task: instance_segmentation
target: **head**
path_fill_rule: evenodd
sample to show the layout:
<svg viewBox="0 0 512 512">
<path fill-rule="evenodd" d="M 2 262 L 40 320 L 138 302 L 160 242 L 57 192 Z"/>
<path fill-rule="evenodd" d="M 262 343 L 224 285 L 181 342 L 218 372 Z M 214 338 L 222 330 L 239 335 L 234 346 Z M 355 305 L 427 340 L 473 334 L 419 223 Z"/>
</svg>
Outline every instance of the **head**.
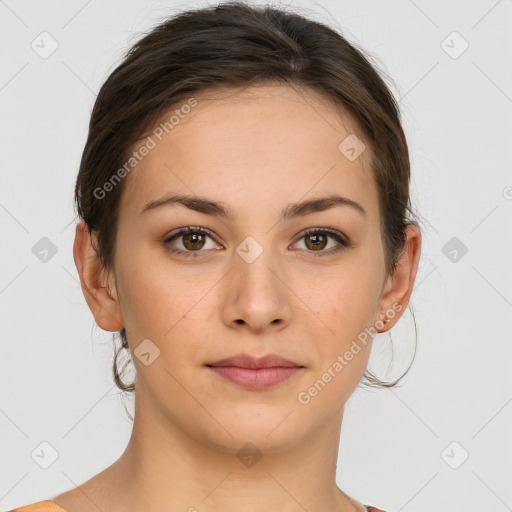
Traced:
<svg viewBox="0 0 512 512">
<path fill-rule="evenodd" d="M 74 254 L 84 294 L 99 327 L 120 334 L 121 350 L 128 351 L 135 366 L 137 380 L 128 386 L 122 382 L 114 359 L 114 377 L 119 387 L 153 403 L 171 423 L 220 445 L 237 438 L 262 438 L 294 407 L 295 415 L 271 439 L 279 446 L 307 433 L 340 410 L 363 377 L 368 385 L 391 386 L 399 382 L 381 382 L 366 369 L 374 335 L 394 327 L 409 303 L 420 255 L 420 231 L 412 213 L 409 195 L 410 166 L 407 145 L 396 102 L 381 77 L 362 52 L 332 29 L 291 12 L 231 3 L 182 13 L 163 22 L 134 45 L 103 85 L 95 103 L 76 185 L 77 226 Z M 211 374 L 207 364 L 240 353 L 262 355 L 274 352 L 304 367 L 292 378 L 266 390 L 248 390 Z M 223 428 L 190 398 L 205 404 Z"/>
</svg>

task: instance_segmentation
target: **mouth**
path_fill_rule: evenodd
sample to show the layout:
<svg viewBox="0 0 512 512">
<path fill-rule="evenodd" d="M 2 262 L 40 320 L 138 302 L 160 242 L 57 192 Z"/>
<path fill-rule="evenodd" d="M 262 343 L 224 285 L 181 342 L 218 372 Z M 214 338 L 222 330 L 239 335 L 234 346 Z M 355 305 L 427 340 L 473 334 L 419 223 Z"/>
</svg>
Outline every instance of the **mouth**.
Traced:
<svg viewBox="0 0 512 512">
<path fill-rule="evenodd" d="M 289 379 L 306 368 L 304 366 L 274 354 L 270 354 L 261 358 L 256 358 L 247 354 L 240 354 L 235 356 L 218 361 L 206 364 L 210 370 L 221 378 L 246 388 L 251 389 L 264 389 L 272 387 Z"/>
</svg>

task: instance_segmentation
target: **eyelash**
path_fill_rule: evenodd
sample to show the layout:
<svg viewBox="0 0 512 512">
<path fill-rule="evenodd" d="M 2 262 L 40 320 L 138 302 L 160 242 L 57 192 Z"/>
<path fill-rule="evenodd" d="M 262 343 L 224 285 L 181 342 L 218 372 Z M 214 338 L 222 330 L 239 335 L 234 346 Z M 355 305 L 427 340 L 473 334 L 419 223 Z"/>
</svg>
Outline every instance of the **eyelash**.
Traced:
<svg viewBox="0 0 512 512">
<path fill-rule="evenodd" d="M 348 238 L 343 236 L 336 231 L 329 228 L 307 228 L 297 240 L 297 242 L 307 236 L 314 234 L 326 235 L 338 242 L 339 246 L 327 251 L 305 251 L 312 253 L 316 257 L 328 256 L 349 248 L 353 246 L 353 243 Z M 163 242 L 169 252 L 180 255 L 196 257 L 199 252 L 206 252 L 202 250 L 194 251 L 184 251 L 170 248 L 172 241 L 177 238 L 185 234 L 192 233 L 199 233 L 204 234 L 213 239 L 212 233 L 208 230 L 200 227 L 188 226 L 180 230 L 164 240 Z"/>
</svg>

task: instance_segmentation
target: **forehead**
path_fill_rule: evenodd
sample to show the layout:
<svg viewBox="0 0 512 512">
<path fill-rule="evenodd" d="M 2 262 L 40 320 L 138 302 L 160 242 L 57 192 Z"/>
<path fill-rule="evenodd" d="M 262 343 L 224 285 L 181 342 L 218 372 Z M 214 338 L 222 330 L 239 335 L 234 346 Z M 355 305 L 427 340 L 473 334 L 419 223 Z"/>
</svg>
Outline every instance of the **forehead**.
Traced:
<svg viewBox="0 0 512 512">
<path fill-rule="evenodd" d="M 158 138 L 154 129 L 147 132 L 141 144 L 145 144 L 149 135 L 155 145 L 129 175 L 120 208 L 133 214 L 138 213 L 146 202 L 157 198 L 172 190 L 221 198 L 226 203 L 226 190 L 230 192 L 234 203 L 244 204 L 281 198 L 279 203 L 297 200 L 308 194 L 317 195 L 338 191 L 344 195 L 367 205 L 368 211 L 376 201 L 376 192 L 370 167 L 371 156 L 369 146 L 355 160 L 346 150 L 354 137 L 363 144 L 362 137 L 350 118 L 335 104 L 311 89 L 276 85 L 268 85 L 233 89 L 211 89 L 192 96 L 196 103 L 194 107 L 181 110 L 180 105 L 190 104 L 186 99 L 169 110 L 156 125 L 162 128 L 175 112 L 173 125 L 166 124 L 168 129 Z"/>
</svg>

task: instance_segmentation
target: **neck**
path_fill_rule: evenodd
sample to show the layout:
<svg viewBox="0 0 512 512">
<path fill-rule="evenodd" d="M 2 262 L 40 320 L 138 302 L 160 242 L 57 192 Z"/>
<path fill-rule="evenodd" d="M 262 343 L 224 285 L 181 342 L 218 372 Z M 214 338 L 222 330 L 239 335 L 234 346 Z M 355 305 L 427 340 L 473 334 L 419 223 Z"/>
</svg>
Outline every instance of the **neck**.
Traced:
<svg viewBox="0 0 512 512">
<path fill-rule="evenodd" d="M 290 512 L 327 509 L 339 512 L 361 512 L 365 510 L 362 504 L 343 493 L 336 484 L 336 466 L 343 410 L 336 411 L 321 429 L 295 444 L 283 447 L 282 441 L 273 450 L 267 442 L 262 441 L 259 448 L 239 440 L 232 444 L 237 447 L 230 450 L 199 437 L 195 438 L 191 429 L 182 429 L 162 414 L 147 397 L 137 394 L 134 423 L 130 440 L 122 456 L 113 464 L 81 487 L 81 494 L 88 494 L 95 507 L 112 512 L 128 510 L 150 512 L 165 510 L 224 512 L 267 512 L 271 510 Z M 75 512 L 83 512 L 78 507 Z"/>
</svg>

